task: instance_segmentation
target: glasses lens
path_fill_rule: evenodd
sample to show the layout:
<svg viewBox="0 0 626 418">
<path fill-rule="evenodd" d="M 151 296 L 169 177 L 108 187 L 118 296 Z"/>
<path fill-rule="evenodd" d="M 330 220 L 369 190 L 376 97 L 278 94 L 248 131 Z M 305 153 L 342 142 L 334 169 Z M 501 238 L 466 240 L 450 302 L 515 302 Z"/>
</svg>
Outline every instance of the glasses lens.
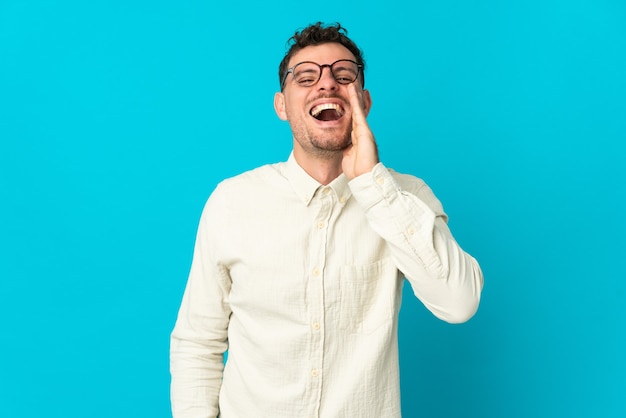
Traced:
<svg viewBox="0 0 626 418">
<path fill-rule="evenodd" d="M 320 67 L 318 64 L 310 62 L 303 62 L 296 65 L 292 71 L 294 80 L 302 86 L 309 87 L 314 85 L 320 80 L 320 72 L 323 67 L 327 67 L 330 65 L 324 65 Z M 340 60 L 332 64 L 331 71 L 336 81 L 340 84 L 349 84 L 353 82 L 357 79 L 359 72 L 359 68 L 357 64 L 349 60 Z"/>
<path fill-rule="evenodd" d="M 347 60 L 341 60 L 334 63 L 331 69 L 335 79 L 338 83 L 343 84 L 349 84 L 355 81 L 358 76 L 359 67 L 354 62 Z"/>
<path fill-rule="evenodd" d="M 320 76 L 320 70 L 319 66 L 313 63 L 306 63 L 297 64 L 293 71 L 294 78 L 297 83 L 303 86 L 312 86 L 319 80 Z"/>
</svg>

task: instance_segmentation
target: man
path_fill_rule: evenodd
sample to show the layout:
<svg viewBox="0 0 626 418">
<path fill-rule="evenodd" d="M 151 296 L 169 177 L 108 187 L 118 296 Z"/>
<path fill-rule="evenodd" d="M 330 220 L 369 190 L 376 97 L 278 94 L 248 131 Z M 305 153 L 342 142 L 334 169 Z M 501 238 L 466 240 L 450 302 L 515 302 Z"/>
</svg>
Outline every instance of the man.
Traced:
<svg viewBox="0 0 626 418">
<path fill-rule="evenodd" d="M 293 135 L 293 151 L 287 162 L 264 166 L 220 183 L 209 199 L 201 218 L 189 279 L 171 341 L 172 404 L 174 417 L 273 418 L 321 417 L 375 418 L 400 417 L 397 323 L 404 277 L 409 281 L 416 295 L 435 316 L 452 323 L 466 321 L 476 312 L 484 279 L 477 262 L 460 248 L 451 235 L 442 206 L 422 180 L 390 171 L 379 161 L 375 139 L 365 120 L 372 103 L 369 91 L 364 90 L 364 62 L 360 51 L 340 25 L 326 27 L 318 23 L 296 33 L 279 69 L 280 91 L 275 95 L 274 106 L 278 117 L 289 122 Z"/>
</svg>

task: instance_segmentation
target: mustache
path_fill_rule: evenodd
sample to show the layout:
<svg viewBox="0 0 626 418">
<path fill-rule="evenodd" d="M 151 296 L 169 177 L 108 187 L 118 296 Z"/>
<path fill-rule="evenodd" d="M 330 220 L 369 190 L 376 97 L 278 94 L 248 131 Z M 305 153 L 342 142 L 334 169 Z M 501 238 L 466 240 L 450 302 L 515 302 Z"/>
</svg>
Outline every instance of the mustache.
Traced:
<svg viewBox="0 0 626 418">
<path fill-rule="evenodd" d="M 306 104 L 309 105 L 321 99 L 337 99 L 341 101 L 344 105 L 348 103 L 345 98 L 341 97 L 339 94 L 335 93 L 322 93 L 315 97 L 309 100 L 308 100 Z"/>
</svg>

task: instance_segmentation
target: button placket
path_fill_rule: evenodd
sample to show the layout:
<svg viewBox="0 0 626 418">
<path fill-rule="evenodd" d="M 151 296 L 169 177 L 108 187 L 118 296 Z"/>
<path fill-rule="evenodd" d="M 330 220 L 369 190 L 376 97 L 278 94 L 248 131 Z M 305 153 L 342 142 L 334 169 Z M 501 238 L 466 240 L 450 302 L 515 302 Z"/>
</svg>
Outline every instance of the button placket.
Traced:
<svg viewBox="0 0 626 418">
<path fill-rule="evenodd" d="M 323 380 L 322 372 L 324 357 L 323 351 L 325 334 L 323 325 L 325 312 L 324 297 L 324 286 L 328 233 L 328 227 L 333 208 L 333 195 L 331 187 L 323 187 L 315 195 L 312 201 L 319 210 L 313 220 L 310 246 L 311 252 L 309 290 L 309 316 L 311 347 L 309 376 L 311 387 L 317 398 L 316 400 L 319 405 Z"/>
</svg>

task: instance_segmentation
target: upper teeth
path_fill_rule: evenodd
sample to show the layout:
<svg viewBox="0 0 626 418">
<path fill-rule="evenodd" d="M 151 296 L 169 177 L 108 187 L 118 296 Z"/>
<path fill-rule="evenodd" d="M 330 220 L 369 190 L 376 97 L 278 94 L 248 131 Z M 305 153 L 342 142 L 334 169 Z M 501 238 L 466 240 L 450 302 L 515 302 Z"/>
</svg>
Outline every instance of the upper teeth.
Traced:
<svg viewBox="0 0 626 418">
<path fill-rule="evenodd" d="M 315 106 L 311 111 L 311 115 L 315 116 L 319 115 L 323 110 L 329 110 L 333 109 L 337 112 L 339 116 L 343 115 L 344 111 L 342 107 L 339 105 L 335 103 L 325 103 Z"/>
</svg>

